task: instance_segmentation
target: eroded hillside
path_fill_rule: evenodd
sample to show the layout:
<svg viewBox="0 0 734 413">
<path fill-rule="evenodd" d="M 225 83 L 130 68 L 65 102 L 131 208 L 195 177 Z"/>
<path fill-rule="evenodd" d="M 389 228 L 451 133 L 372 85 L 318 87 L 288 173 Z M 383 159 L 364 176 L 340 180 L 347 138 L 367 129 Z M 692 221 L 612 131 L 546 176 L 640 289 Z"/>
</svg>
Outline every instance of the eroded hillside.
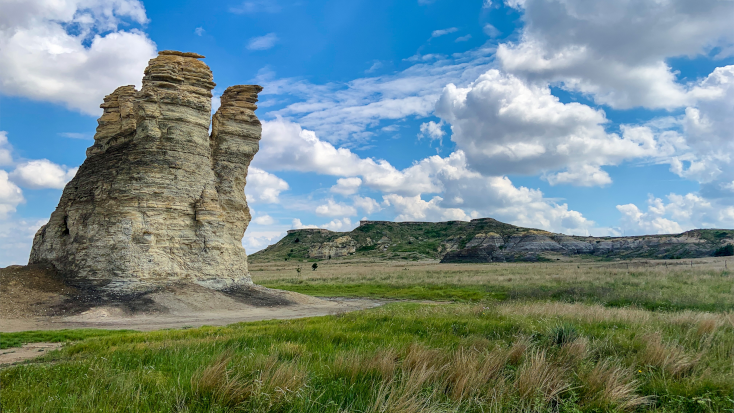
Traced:
<svg viewBox="0 0 734 413">
<path fill-rule="evenodd" d="M 438 259 L 444 262 L 497 262 L 554 260 L 564 256 L 578 255 L 602 258 L 652 258 L 675 259 L 711 256 L 727 245 L 734 244 L 734 230 L 709 229 L 688 231 L 680 234 L 625 237 L 600 237 L 572 236 L 510 225 L 490 218 L 483 218 L 470 221 L 428 222 L 410 222 L 362 221 L 360 226 L 349 232 L 335 232 L 323 229 L 310 229 L 292 230 L 279 242 L 250 256 L 251 261 L 313 260 L 336 259 L 344 257 L 359 257 L 388 260 L 401 259 L 411 260 Z"/>
</svg>

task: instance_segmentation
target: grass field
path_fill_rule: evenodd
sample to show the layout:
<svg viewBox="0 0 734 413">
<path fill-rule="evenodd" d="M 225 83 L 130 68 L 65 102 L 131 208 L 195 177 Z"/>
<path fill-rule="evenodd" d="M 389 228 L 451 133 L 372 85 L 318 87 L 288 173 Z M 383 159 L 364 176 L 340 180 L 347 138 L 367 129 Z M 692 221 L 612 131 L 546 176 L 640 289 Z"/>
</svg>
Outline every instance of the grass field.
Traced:
<svg viewBox="0 0 734 413">
<path fill-rule="evenodd" d="M 447 300 L 452 303 L 395 302 L 376 309 L 317 318 L 235 324 L 230 326 L 148 332 L 74 332 L 16 333 L 0 335 L 0 342 L 68 340 L 70 344 L 37 360 L 1 370 L 3 412 L 436 412 L 596 412 L 619 411 L 691 412 L 731 412 L 734 407 L 734 347 L 733 276 L 722 269 L 723 261 L 708 260 L 672 267 L 636 262 L 628 271 L 624 263 L 580 263 L 455 266 L 425 265 L 406 267 L 364 263 L 321 265 L 315 272 L 305 268 L 297 278 L 292 268 L 270 266 L 251 269 L 256 282 L 324 295 L 354 295 Z"/>
<path fill-rule="evenodd" d="M 292 263 L 252 264 L 251 271 L 254 282 L 265 286 L 319 296 L 381 297 L 399 299 L 477 301 L 489 299 L 498 300 L 546 300 L 593 303 L 616 307 L 633 305 L 650 310 L 680 310 L 729 311 L 734 309 L 734 270 L 729 270 L 734 264 L 720 257 L 694 260 L 644 260 L 612 262 L 584 261 L 545 263 L 447 264 L 423 263 L 320 262 L 317 271 L 311 271 L 309 263 L 303 263 L 300 274 L 295 269 L 299 264 Z"/>
</svg>

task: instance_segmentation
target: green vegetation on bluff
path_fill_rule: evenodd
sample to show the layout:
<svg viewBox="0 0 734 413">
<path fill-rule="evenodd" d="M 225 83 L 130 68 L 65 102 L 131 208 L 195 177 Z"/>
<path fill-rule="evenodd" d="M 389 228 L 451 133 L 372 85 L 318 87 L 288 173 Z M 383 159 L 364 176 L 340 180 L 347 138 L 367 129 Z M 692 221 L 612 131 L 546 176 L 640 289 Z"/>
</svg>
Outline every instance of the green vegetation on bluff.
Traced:
<svg viewBox="0 0 734 413">
<path fill-rule="evenodd" d="M 314 245 L 326 242 L 332 242 L 345 235 L 350 236 L 358 245 L 355 256 L 385 259 L 405 259 L 409 260 L 430 259 L 438 259 L 446 249 L 446 244 L 455 244 L 462 248 L 478 233 L 493 232 L 506 236 L 530 230 L 487 218 L 470 222 L 459 221 L 437 222 L 406 222 L 398 223 L 381 221 L 362 225 L 347 233 L 308 229 L 292 231 L 279 242 L 249 256 L 250 262 L 284 261 L 288 259 L 309 259 L 309 248 Z M 384 239 L 389 239 L 389 242 L 379 242 Z"/>
<path fill-rule="evenodd" d="M 568 236 L 535 229 L 518 227 L 487 218 L 469 221 L 427 222 L 401 222 L 369 221 L 349 232 L 335 232 L 322 229 L 309 229 L 293 230 L 277 243 L 253 254 L 249 258 L 250 262 L 257 263 L 284 261 L 301 261 L 329 259 L 349 256 L 362 259 L 419 261 L 428 259 L 449 262 L 548 261 L 564 256 L 581 255 L 601 260 L 622 258 L 676 259 L 726 255 L 734 241 L 734 230 L 709 229 L 688 231 L 682 234 L 608 238 L 604 237 Z"/>
</svg>

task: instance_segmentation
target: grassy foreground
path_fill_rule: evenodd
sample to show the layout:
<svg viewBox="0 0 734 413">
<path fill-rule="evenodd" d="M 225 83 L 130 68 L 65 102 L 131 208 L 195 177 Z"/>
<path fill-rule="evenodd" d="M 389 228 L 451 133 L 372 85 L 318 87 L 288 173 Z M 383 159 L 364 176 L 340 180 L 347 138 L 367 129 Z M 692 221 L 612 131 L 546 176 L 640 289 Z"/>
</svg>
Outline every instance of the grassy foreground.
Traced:
<svg viewBox="0 0 734 413">
<path fill-rule="evenodd" d="M 734 310 L 734 260 L 709 258 L 696 260 L 685 260 L 604 262 L 585 260 L 570 262 L 538 263 L 446 264 L 346 262 L 335 261 L 319 263 L 318 269 L 312 272 L 305 263 L 300 274 L 295 269 L 299 264 L 276 263 L 251 265 L 253 280 L 260 285 L 318 296 L 341 296 L 474 302 L 485 300 L 545 300 L 592 303 L 613 307 L 636 306 L 650 310 L 676 311 L 685 309 L 717 312 Z"/>
<path fill-rule="evenodd" d="M 545 302 L 525 303 L 427 305 L 397 303 L 373 310 L 319 318 L 235 324 L 230 326 L 138 333 L 122 333 L 86 338 L 31 364 L 0 370 L 4 412 L 403 412 L 559 412 L 646 411 L 667 412 L 725 412 L 733 406 L 734 314 L 716 314 L 690 311 L 670 313 L 595 305 Z M 3 334 L 2 339 L 12 339 L 14 334 Z"/>
</svg>

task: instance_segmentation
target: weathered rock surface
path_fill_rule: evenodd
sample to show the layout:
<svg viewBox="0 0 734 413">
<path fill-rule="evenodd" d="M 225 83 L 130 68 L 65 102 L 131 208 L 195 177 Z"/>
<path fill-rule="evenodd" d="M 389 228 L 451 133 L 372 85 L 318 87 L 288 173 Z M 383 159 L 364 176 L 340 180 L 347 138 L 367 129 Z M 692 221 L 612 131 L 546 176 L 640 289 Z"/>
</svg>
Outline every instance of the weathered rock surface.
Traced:
<svg viewBox="0 0 734 413">
<path fill-rule="evenodd" d="M 576 237 L 531 230 L 504 238 L 497 234 L 478 234 L 461 249 L 449 252 L 442 257 L 442 262 L 485 262 L 530 261 L 541 259 L 544 254 L 571 255 L 587 254 L 603 257 L 628 258 L 643 257 L 666 258 L 699 257 L 708 256 L 713 253 L 714 245 L 692 231 L 687 233 L 663 236 L 649 236 L 614 238 Z"/>
<path fill-rule="evenodd" d="M 342 236 L 330 242 L 326 242 L 312 245 L 309 249 L 309 257 L 319 259 L 328 259 L 341 257 L 353 254 L 356 252 L 357 242 L 348 236 Z"/>
<path fill-rule="evenodd" d="M 57 209 L 35 236 L 29 264 L 52 264 L 67 282 L 120 292 L 143 291 L 168 282 L 184 280 L 219 289 L 250 284 L 246 253 L 240 242 L 251 218 L 244 193 L 248 165 L 259 148 L 261 125 L 254 113 L 260 86 L 232 86 L 221 96 L 221 106 L 211 119 L 211 90 L 215 87 L 210 70 L 198 54 L 164 51 L 148 63 L 140 92 L 132 86 L 120 87 L 104 99 L 94 144 L 87 151 L 87 158 L 64 190 Z"/>
</svg>

